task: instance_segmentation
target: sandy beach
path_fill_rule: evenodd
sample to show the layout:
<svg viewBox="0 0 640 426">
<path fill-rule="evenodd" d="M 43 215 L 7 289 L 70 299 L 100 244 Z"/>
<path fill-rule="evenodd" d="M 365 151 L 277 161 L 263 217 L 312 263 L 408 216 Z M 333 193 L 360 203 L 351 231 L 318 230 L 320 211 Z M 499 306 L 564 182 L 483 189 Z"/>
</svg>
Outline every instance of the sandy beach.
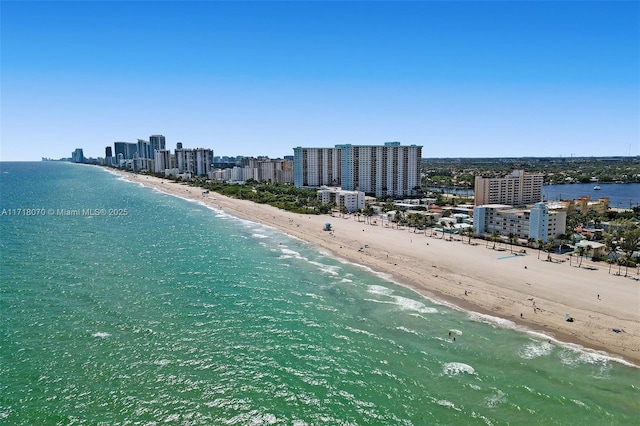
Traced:
<svg viewBox="0 0 640 426">
<path fill-rule="evenodd" d="M 202 189 L 153 177 L 116 171 L 128 180 L 171 194 L 205 203 L 233 215 L 271 226 L 348 261 L 369 267 L 374 271 L 388 273 L 397 282 L 433 299 L 448 302 L 464 309 L 505 319 L 534 331 L 539 331 L 562 342 L 575 343 L 588 348 L 606 352 L 640 366 L 640 283 L 636 268 L 628 270 L 632 278 L 614 275 L 618 269 L 607 264 L 583 260 L 581 268 L 577 267 L 577 259 L 554 254 L 549 262 L 545 253 L 539 254 L 537 249 L 527 248 L 525 253 L 518 253 L 523 247 L 514 247 L 513 254 L 508 246 L 495 250 L 483 240 L 453 237 L 432 236 L 427 232 L 393 228 L 381 223 L 369 224 L 364 222 L 364 218 L 321 215 L 314 216 L 294 214 L 266 205 L 229 198 L 213 192 L 204 194 Z M 322 230 L 326 222 L 332 223 L 333 233 Z M 567 314 L 574 318 L 573 322 L 566 322 Z"/>
</svg>

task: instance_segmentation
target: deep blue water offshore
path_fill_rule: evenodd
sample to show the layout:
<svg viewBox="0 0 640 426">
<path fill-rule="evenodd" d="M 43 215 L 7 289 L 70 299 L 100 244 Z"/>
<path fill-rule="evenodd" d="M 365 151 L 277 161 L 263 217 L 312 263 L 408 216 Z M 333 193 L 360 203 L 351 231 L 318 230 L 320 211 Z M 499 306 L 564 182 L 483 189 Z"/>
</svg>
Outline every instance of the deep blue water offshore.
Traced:
<svg viewBox="0 0 640 426">
<path fill-rule="evenodd" d="M 275 230 L 125 181 L 98 167 L 52 162 L 37 163 L 0 163 L 0 423 L 26 425 L 81 424 L 161 424 L 176 425 L 223 424 L 484 425 L 597 425 L 636 424 L 640 411 L 640 369 L 603 355 L 585 351 L 515 329 L 510 324 L 435 303 L 356 266 L 343 263 Z M 11 209 L 44 209 L 45 214 L 17 215 Z M 61 215 L 78 208 L 80 215 Z"/>
</svg>

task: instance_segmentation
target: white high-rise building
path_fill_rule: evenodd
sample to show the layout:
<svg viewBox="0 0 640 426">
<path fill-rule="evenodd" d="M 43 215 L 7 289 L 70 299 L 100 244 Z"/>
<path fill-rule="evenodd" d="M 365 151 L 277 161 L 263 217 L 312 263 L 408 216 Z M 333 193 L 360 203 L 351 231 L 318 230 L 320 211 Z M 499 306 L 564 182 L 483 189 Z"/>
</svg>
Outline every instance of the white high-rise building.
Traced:
<svg viewBox="0 0 640 426">
<path fill-rule="evenodd" d="M 176 163 L 178 169 L 181 173 L 188 172 L 200 176 L 207 176 L 211 170 L 213 159 L 213 152 L 211 149 L 203 148 L 189 149 L 183 148 L 183 149 L 175 149 Z"/>
<path fill-rule="evenodd" d="M 421 186 L 421 146 L 412 145 L 408 146 L 401 146 L 399 142 L 388 142 L 383 145 L 373 145 L 359 146 L 347 144 L 343 145 L 337 145 L 333 148 L 306 148 L 300 147 L 294 148 L 294 182 L 296 187 L 312 187 L 324 185 L 333 186 L 339 186 L 345 190 L 365 192 L 380 197 L 388 196 L 399 197 L 417 195 Z"/>
<path fill-rule="evenodd" d="M 167 169 L 171 169 L 171 155 L 170 150 L 164 149 L 155 150 L 154 157 L 154 171 L 157 173 L 163 173 Z"/>
</svg>

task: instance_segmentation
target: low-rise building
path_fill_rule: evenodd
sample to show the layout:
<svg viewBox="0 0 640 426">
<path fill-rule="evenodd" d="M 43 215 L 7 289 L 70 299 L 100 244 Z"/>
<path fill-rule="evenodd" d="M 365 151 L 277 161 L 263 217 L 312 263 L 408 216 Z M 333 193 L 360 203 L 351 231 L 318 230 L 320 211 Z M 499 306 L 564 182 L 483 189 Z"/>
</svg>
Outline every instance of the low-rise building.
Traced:
<svg viewBox="0 0 640 426">
<path fill-rule="evenodd" d="M 549 207 L 552 209 L 561 209 L 569 211 L 579 211 L 583 213 L 590 211 L 595 211 L 600 214 L 604 214 L 609 210 L 610 204 L 610 199 L 607 197 L 601 197 L 596 200 L 591 200 L 589 196 L 584 196 L 573 200 L 568 200 L 554 201 L 549 203 Z"/>
<path fill-rule="evenodd" d="M 318 201 L 323 204 L 335 203 L 339 209 L 345 208 L 348 212 L 352 212 L 361 209 L 365 208 L 365 193 L 360 191 L 348 191 L 337 188 L 324 188 L 317 191 Z"/>
<path fill-rule="evenodd" d="M 476 234 L 483 235 L 489 235 L 496 232 L 504 236 L 512 235 L 520 239 L 532 239 L 546 242 L 551 238 L 555 238 L 565 233 L 567 212 L 557 210 L 551 211 L 543 202 L 535 204 L 531 209 L 519 209 L 509 205 L 494 204 L 478 206 L 475 207 L 473 221 Z"/>
</svg>

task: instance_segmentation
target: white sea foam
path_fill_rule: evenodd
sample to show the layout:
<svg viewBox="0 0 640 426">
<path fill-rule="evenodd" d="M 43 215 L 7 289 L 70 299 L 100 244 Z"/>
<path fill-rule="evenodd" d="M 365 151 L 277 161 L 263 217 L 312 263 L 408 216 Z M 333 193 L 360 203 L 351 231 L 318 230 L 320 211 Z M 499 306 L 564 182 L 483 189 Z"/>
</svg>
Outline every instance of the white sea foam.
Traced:
<svg viewBox="0 0 640 426">
<path fill-rule="evenodd" d="M 281 252 L 286 255 L 288 255 L 294 257 L 301 258 L 300 253 L 293 250 L 288 249 L 283 247 L 282 249 L 281 247 Z"/>
<path fill-rule="evenodd" d="M 577 344 L 560 341 L 551 336 L 541 332 L 528 329 L 527 328 L 516 324 L 512 321 L 498 317 L 479 313 L 471 311 L 467 311 L 470 319 L 504 328 L 516 330 L 557 345 L 561 346 L 580 355 L 577 356 L 561 355 L 562 362 L 566 365 L 575 365 L 583 363 L 593 364 L 600 363 L 605 363 L 609 361 L 613 361 L 631 367 L 640 368 L 640 366 L 629 362 L 621 358 L 616 357 L 601 351 L 589 349 Z M 464 312 L 463 308 L 455 307 L 453 308 L 459 311 Z"/>
<path fill-rule="evenodd" d="M 500 326 L 504 328 L 516 328 L 516 324 L 513 321 L 498 317 L 494 316 L 470 311 L 469 314 L 470 319 L 477 321 L 486 323 L 492 325 L 496 325 Z"/>
<path fill-rule="evenodd" d="M 451 362 L 449 363 L 445 363 L 443 367 L 443 374 L 450 376 L 456 376 L 462 374 L 468 374 L 475 375 L 475 369 L 467 364 L 456 362 Z"/>
<path fill-rule="evenodd" d="M 407 328 L 403 326 L 396 327 L 397 330 L 400 330 L 409 333 L 419 336 L 423 335 L 422 334 L 414 330 Z"/>
<path fill-rule="evenodd" d="M 575 403 L 577 405 L 582 407 L 586 409 L 589 409 L 589 406 L 583 402 L 579 400 L 573 399 L 570 400 Z"/>
<path fill-rule="evenodd" d="M 605 353 L 588 350 L 578 345 L 570 344 L 565 344 L 565 350 L 560 353 L 561 362 L 565 365 L 570 366 L 574 366 L 586 364 L 595 365 L 599 365 L 607 366 L 609 361 L 616 361 L 624 363 L 630 366 L 634 366 L 634 365 L 625 361 L 612 357 Z"/>
<path fill-rule="evenodd" d="M 370 332 L 365 330 L 357 329 L 347 326 L 345 329 L 354 333 L 361 334 L 380 339 L 376 335 Z"/>
<path fill-rule="evenodd" d="M 532 359 L 548 355 L 552 353 L 554 346 L 550 343 L 543 341 L 535 340 L 525 345 L 519 352 L 519 356 L 524 359 Z"/>
<path fill-rule="evenodd" d="M 319 267 L 319 270 L 323 272 L 327 273 L 331 275 L 338 275 L 338 271 L 340 270 L 340 267 L 336 265 L 328 265 L 318 262 L 313 261 L 309 261 L 309 263 Z"/>
<path fill-rule="evenodd" d="M 500 390 L 498 390 L 495 394 L 488 397 L 485 400 L 486 405 L 490 408 L 494 408 L 500 404 L 505 402 L 506 400 L 506 396 L 504 392 Z"/>
<path fill-rule="evenodd" d="M 111 336 L 111 334 L 106 332 L 97 332 L 93 334 L 92 333 L 92 337 L 97 338 L 106 338 Z"/>
<path fill-rule="evenodd" d="M 394 296 L 397 305 L 403 310 L 407 310 L 416 311 L 422 314 L 431 313 L 436 313 L 439 311 L 435 308 L 427 307 L 422 302 L 415 300 L 399 296 Z"/>
<path fill-rule="evenodd" d="M 266 239 L 270 238 L 269 236 L 262 234 L 257 233 L 253 233 L 252 236 L 252 237 L 260 239 Z"/>
<path fill-rule="evenodd" d="M 452 402 L 447 400 L 442 399 L 435 402 L 438 403 L 436 404 L 446 407 L 451 408 L 457 411 L 461 411 L 461 409 L 455 406 L 456 405 Z"/>
<path fill-rule="evenodd" d="M 393 294 L 393 290 L 383 286 L 375 285 L 369 285 L 367 288 L 367 292 L 374 294 L 389 296 Z"/>
</svg>

